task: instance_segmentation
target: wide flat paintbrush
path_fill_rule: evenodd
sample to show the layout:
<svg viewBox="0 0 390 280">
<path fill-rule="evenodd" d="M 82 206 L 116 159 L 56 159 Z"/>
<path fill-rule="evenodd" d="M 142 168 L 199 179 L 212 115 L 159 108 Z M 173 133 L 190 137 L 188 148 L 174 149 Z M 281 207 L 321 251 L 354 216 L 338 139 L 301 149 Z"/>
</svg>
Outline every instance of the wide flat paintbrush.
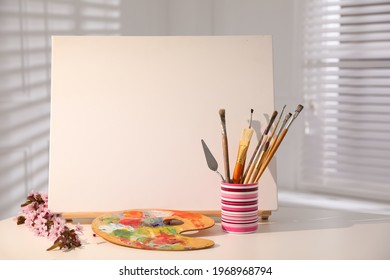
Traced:
<svg viewBox="0 0 390 280">
<path fill-rule="evenodd" d="M 251 109 L 251 118 L 249 126 L 249 128 L 245 128 L 242 130 L 236 162 L 233 174 L 232 183 L 236 184 L 240 183 L 243 175 L 246 158 L 247 153 L 254 130 L 251 126 L 252 117 L 253 111 L 253 109 Z"/>
<path fill-rule="evenodd" d="M 261 176 L 266 168 L 273 157 L 284 138 L 288 130 L 292 123 L 297 117 L 304 107 L 300 103 L 297 107 L 295 112 L 293 116 L 290 120 L 285 126 L 285 127 L 281 133 L 278 137 L 270 151 L 267 157 L 261 166 L 260 170 L 257 174 L 254 182 L 258 182 Z"/>
<path fill-rule="evenodd" d="M 229 160 L 228 145 L 228 141 L 226 128 L 225 109 L 220 109 L 219 112 L 220 117 L 221 121 L 222 133 L 222 143 L 224 162 L 225 178 L 225 182 L 230 183 L 230 175 Z"/>
</svg>

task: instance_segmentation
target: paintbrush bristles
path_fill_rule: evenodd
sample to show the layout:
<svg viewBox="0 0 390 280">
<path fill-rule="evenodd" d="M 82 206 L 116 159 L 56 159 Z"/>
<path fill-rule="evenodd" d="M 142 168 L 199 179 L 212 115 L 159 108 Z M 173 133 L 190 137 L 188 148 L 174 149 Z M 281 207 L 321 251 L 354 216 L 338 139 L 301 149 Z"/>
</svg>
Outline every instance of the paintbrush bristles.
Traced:
<svg viewBox="0 0 390 280">
<path fill-rule="evenodd" d="M 220 108 L 219 113 L 221 119 L 222 133 L 222 144 L 224 161 L 225 177 L 225 182 L 229 183 L 230 181 L 230 174 L 229 157 L 228 140 L 227 135 L 226 126 L 225 109 L 221 109 Z"/>
<path fill-rule="evenodd" d="M 254 131 L 252 128 L 244 128 L 242 131 L 240 141 L 246 142 L 250 142 Z"/>
<path fill-rule="evenodd" d="M 219 112 L 220 117 L 223 124 L 225 124 L 225 109 L 220 109 Z"/>
<path fill-rule="evenodd" d="M 265 135 L 267 135 L 272 126 L 273 123 L 278 113 L 277 111 L 274 111 L 268 124 L 268 126 L 267 126 L 265 131 L 264 132 Z"/>
<path fill-rule="evenodd" d="M 250 117 L 249 128 L 251 128 L 252 122 L 252 120 L 254 109 L 251 109 L 251 113 Z"/>
<path fill-rule="evenodd" d="M 297 107 L 295 112 L 293 116 L 290 120 L 288 124 L 286 126 L 287 129 L 291 126 L 292 122 L 296 119 L 299 114 L 303 109 L 304 108 L 303 105 L 299 104 Z"/>
<path fill-rule="evenodd" d="M 298 113 L 301 112 L 304 107 L 303 105 L 299 104 L 296 109 L 296 110 Z"/>
</svg>

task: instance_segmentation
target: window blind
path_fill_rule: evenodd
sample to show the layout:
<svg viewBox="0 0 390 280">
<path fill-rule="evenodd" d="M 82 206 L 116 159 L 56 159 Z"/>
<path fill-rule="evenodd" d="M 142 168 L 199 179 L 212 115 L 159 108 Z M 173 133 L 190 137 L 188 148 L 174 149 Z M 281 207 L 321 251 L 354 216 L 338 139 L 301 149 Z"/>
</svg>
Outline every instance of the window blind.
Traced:
<svg viewBox="0 0 390 280">
<path fill-rule="evenodd" d="M 306 0 L 304 12 L 303 81 L 303 89 L 307 106 L 305 111 L 305 129 L 302 168 L 300 174 L 300 183 L 310 189 L 342 194 L 390 201 L 390 1 L 376 0 Z"/>
</svg>

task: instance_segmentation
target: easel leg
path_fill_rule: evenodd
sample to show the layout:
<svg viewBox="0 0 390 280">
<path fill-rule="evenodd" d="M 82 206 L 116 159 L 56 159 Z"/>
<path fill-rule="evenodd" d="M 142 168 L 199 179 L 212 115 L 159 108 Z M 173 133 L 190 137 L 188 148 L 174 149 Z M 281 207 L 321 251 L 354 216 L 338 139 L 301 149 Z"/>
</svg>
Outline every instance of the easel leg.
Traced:
<svg viewBox="0 0 390 280">
<path fill-rule="evenodd" d="M 265 221 L 269 219 L 269 216 L 273 213 L 269 210 L 261 210 L 260 212 L 259 210 L 259 216 L 262 218 L 260 219 Z"/>
</svg>

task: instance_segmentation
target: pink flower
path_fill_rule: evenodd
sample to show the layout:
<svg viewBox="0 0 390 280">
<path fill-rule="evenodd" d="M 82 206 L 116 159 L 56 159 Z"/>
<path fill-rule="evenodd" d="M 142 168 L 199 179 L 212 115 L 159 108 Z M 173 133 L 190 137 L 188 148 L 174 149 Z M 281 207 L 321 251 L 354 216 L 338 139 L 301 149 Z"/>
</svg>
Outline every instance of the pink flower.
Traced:
<svg viewBox="0 0 390 280">
<path fill-rule="evenodd" d="M 53 219 L 54 225 L 53 223 L 53 228 L 54 228 L 59 231 L 62 232 L 64 230 L 65 224 L 65 220 L 60 217 L 61 216 L 57 216 Z"/>
<path fill-rule="evenodd" d="M 31 229 L 34 227 L 34 223 L 36 216 L 35 212 L 31 212 L 27 214 L 25 222 L 26 226 Z"/>
<path fill-rule="evenodd" d="M 41 195 L 41 196 L 47 207 L 48 199 L 48 194 L 45 194 Z"/>
<path fill-rule="evenodd" d="M 49 239 L 54 241 L 61 235 L 61 231 L 57 228 L 55 228 L 53 227 L 50 231 L 49 235 L 48 236 Z"/>
<path fill-rule="evenodd" d="M 44 218 L 44 215 L 40 214 L 41 215 L 38 215 L 34 222 L 34 233 L 35 233 L 40 236 L 47 236 L 48 231 L 47 224 L 47 219 Z"/>
<path fill-rule="evenodd" d="M 44 213 L 48 212 L 48 208 L 43 205 L 45 204 L 40 204 L 37 209 L 36 211 L 39 213 Z"/>
<path fill-rule="evenodd" d="M 23 207 L 22 209 L 22 213 L 27 214 L 28 214 L 34 211 L 35 213 L 34 204 L 35 203 L 32 203 L 28 205 Z"/>
</svg>

